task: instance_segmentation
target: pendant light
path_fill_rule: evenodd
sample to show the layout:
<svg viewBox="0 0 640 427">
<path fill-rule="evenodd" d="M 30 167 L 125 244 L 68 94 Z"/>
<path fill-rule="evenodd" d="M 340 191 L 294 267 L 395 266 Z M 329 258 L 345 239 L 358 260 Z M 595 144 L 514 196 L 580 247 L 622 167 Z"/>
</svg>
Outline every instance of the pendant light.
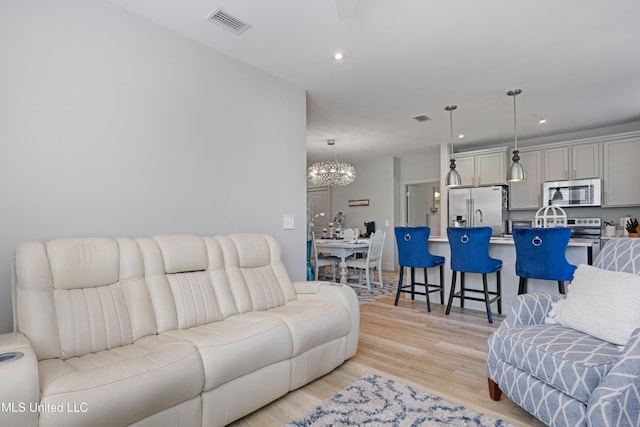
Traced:
<svg viewBox="0 0 640 427">
<path fill-rule="evenodd" d="M 515 145 L 513 153 L 512 162 L 507 172 L 507 182 L 520 182 L 526 180 L 526 173 L 523 167 L 519 162 L 520 158 L 519 153 L 517 142 L 516 107 L 516 96 L 522 93 L 522 89 L 514 89 L 507 92 L 507 95 L 513 97 L 514 119 L 514 143 Z"/>
<path fill-rule="evenodd" d="M 449 112 L 450 118 L 450 144 L 451 148 L 450 165 L 450 169 L 446 177 L 445 182 L 445 186 L 450 187 L 460 186 L 462 183 L 461 178 L 459 174 L 456 169 L 455 160 L 453 157 L 453 121 L 452 114 L 453 110 L 457 109 L 457 105 L 450 105 L 443 108 Z"/>
</svg>

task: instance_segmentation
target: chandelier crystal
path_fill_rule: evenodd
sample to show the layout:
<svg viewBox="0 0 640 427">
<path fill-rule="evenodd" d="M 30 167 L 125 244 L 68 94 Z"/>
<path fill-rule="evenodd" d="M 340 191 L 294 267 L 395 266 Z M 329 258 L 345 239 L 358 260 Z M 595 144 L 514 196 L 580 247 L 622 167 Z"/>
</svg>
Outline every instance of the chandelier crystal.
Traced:
<svg viewBox="0 0 640 427">
<path fill-rule="evenodd" d="M 315 163 L 307 169 L 307 174 L 308 182 L 314 185 L 325 186 L 344 186 L 354 182 L 356 173 L 353 166 L 348 163 L 338 161 L 334 154 L 334 160 Z M 335 144 L 335 140 L 328 140 L 327 142 L 328 146 L 332 149 Z"/>
</svg>

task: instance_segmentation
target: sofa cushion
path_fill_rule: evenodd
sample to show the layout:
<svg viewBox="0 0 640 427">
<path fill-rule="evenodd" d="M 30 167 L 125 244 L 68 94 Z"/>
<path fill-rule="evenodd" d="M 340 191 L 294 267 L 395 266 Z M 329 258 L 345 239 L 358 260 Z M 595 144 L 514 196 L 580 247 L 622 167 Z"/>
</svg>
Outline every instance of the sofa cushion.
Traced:
<svg viewBox="0 0 640 427">
<path fill-rule="evenodd" d="M 560 325 L 528 325 L 505 329 L 500 333 L 502 345 L 497 346 L 500 358 L 570 396 L 586 404 L 591 393 L 619 359 L 620 353 L 617 346 L 570 328 Z"/>
<path fill-rule="evenodd" d="M 556 322 L 618 345 L 625 345 L 634 330 L 640 327 L 640 276 L 629 273 L 604 270 L 587 265 L 581 264 L 578 268 L 565 300 L 559 301 L 551 312 L 550 317 Z"/>
<path fill-rule="evenodd" d="M 147 336 L 129 345 L 69 359 L 47 359 L 39 363 L 41 394 L 41 404 L 46 408 L 63 408 L 62 412 L 43 410 L 40 415 L 40 425 L 55 426 L 102 426 L 127 425 L 170 407 L 198 396 L 202 391 L 204 377 L 202 362 L 196 347 L 188 342 L 162 336 Z M 75 405 L 72 409 L 67 405 Z"/>
<path fill-rule="evenodd" d="M 350 314 L 343 303 L 333 300 L 296 300 L 276 308 L 260 312 L 247 313 L 247 315 L 259 318 L 264 317 L 276 317 L 282 320 L 287 326 L 291 334 L 293 345 L 292 357 L 297 356 L 311 349 L 341 337 L 345 337 L 349 333 L 351 326 Z"/>
<path fill-rule="evenodd" d="M 217 386 L 280 361 L 286 360 L 291 357 L 293 347 L 290 331 L 282 320 L 272 317 L 256 317 L 248 315 L 235 315 L 223 320 L 187 329 L 168 331 L 164 333 L 169 336 L 186 340 L 196 345 L 203 360 L 205 377 L 204 391 L 211 390 Z"/>
</svg>

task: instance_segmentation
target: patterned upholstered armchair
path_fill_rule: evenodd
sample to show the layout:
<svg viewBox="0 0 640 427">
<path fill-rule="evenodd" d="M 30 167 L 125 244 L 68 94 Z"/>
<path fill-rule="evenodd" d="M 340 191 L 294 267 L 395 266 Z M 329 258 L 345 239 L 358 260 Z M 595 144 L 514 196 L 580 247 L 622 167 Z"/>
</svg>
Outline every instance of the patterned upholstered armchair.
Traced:
<svg viewBox="0 0 640 427">
<path fill-rule="evenodd" d="M 636 329 L 624 348 L 559 324 L 544 324 L 553 303 L 566 297 L 562 294 L 521 294 L 500 326 L 489 338 L 487 345 L 487 359 L 489 390 L 492 399 L 498 400 L 503 392 L 507 397 L 546 424 L 552 426 L 640 426 L 640 329 Z M 640 238 L 609 240 L 595 259 L 594 266 L 602 269 L 640 274 Z"/>
</svg>

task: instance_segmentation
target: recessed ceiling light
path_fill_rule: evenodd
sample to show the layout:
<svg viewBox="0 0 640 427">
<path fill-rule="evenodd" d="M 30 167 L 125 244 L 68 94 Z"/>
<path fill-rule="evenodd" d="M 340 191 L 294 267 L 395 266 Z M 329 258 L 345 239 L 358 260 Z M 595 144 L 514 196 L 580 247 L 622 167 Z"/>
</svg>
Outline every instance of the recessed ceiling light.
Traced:
<svg viewBox="0 0 640 427">
<path fill-rule="evenodd" d="M 335 52 L 333 55 L 333 59 L 337 61 L 339 61 L 343 60 L 345 56 L 343 52 Z"/>
<path fill-rule="evenodd" d="M 540 124 L 544 124 L 548 122 L 547 119 L 543 118 L 542 118 L 538 120 L 539 125 Z"/>
<path fill-rule="evenodd" d="M 459 134 L 458 137 L 460 139 L 462 139 L 466 136 L 463 134 Z"/>
</svg>

